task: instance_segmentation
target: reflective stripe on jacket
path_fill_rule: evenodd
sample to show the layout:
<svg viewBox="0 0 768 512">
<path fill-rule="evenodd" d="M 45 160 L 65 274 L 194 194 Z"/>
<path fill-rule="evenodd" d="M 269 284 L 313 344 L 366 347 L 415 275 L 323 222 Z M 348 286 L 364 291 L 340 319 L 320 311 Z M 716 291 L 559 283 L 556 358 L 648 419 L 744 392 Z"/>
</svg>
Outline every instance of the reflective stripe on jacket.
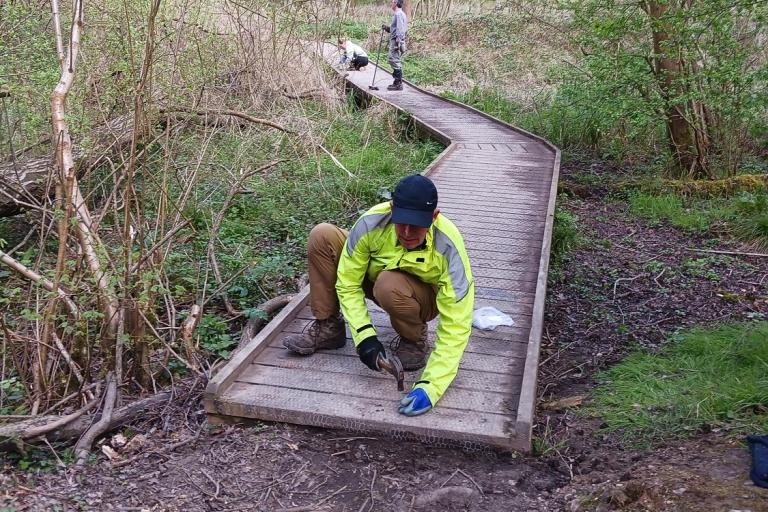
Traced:
<svg viewBox="0 0 768 512">
<path fill-rule="evenodd" d="M 440 213 L 427 232 L 425 244 L 422 248 L 409 251 L 399 244 L 391 218 L 391 204 L 387 202 L 374 206 L 358 219 L 349 234 L 339 261 L 336 288 L 343 314 L 349 325 L 355 345 L 359 345 L 364 339 L 377 334 L 367 308 L 362 284 L 365 276 L 373 283 L 383 270 L 402 270 L 435 287 L 437 291 L 436 303 L 439 314 L 435 345 L 419 381 L 413 388 L 423 388 L 435 406 L 455 377 L 463 353 L 470 336 L 474 301 L 474 283 L 463 239 L 455 225 Z"/>
</svg>

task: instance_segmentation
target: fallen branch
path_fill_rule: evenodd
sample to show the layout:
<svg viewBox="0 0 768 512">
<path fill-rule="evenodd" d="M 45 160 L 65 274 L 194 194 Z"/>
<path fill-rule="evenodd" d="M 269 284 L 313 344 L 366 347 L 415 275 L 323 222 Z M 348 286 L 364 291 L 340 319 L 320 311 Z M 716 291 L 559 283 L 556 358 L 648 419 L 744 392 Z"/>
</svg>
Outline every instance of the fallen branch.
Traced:
<svg viewBox="0 0 768 512">
<path fill-rule="evenodd" d="M 246 324 L 243 328 L 240 341 L 241 346 L 247 344 L 252 338 L 256 336 L 273 315 L 287 305 L 294 298 L 294 294 L 285 294 L 273 298 L 261 304 L 256 309 L 264 313 L 264 316 L 256 315 L 251 316 Z"/>
<path fill-rule="evenodd" d="M 63 289 L 55 286 L 53 282 L 19 262 L 4 252 L 0 250 L 0 261 L 13 270 L 49 291 L 56 293 L 66 306 L 69 311 L 75 318 L 79 318 L 79 311 L 75 303 L 71 300 Z"/>
<path fill-rule="evenodd" d="M 88 403 L 86 406 L 75 412 L 64 416 L 55 416 L 53 420 L 41 422 L 42 418 L 36 418 L 36 421 L 30 422 L 21 422 L 0 426 L 0 445 L 3 438 L 12 438 L 25 441 L 31 439 L 42 436 L 61 428 L 73 422 L 82 416 L 96 405 L 98 404 L 98 400 L 96 399 Z M 20 429 L 22 425 L 26 428 Z"/>
<path fill-rule="evenodd" d="M 322 89 L 312 89 L 298 93 L 293 94 L 288 92 L 286 87 L 284 87 L 280 94 L 290 99 L 299 99 L 320 98 L 328 96 Z"/>
<path fill-rule="evenodd" d="M 208 116 L 212 115 L 237 117 L 252 123 L 265 125 L 288 134 L 296 135 L 296 132 L 270 120 L 255 117 L 243 112 L 232 110 L 202 109 L 195 109 L 183 107 L 168 107 L 170 108 L 160 109 L 160 113 L 166 114 L 173 113 L 186 113 L 201 116 Z"/>
<path fill-rule="evenodd" d="M 753 253 L 734 251 L 712 250 L 699 249 L 691 248 L 687 248 L 688 251 L 704 253 L 716 254 L 729 255 L 734 255 L 752 257 L 768 257 L 768 254 L 762 253 Z"/>
<path fill-rule="evenodd" d="M 648 275 L 644 273 L 638 275 L 631 278 L 620 278 L 616 279 L 616 280 L 613 287 L 613 300 L 615 300 L 616 299 L 617 287 L 619 283 L 623 281 L 632 282 L 637 279 L 644 276 Z"/>
<path fill-rule="evenodd" d="M 318 147 L 327 154 L 338 167 L 345 171 L 350 178 L 356 178 L 356 176 L 352 173 L 332 154 L 321 144 L 318 144 Z"/>
<path fill-rule="evenodd" d="M 80 414 L 79 417 L 73 418 L 66 416 L 35 416 L 23 421 L 0 425 L 0 451 L 18 448 L 18 440 L 23 440 L 28 443 L 36 443 L 41 436 L 45 436 L 49 441 L 69 441 L 80 437 L 95 422 L 101 421 L 102 415 L 98 413 L 93 415 Z M 147 412 L 160 405 L 165 405 L 173 396 L 173 391 L 166 391 L 131 403 L 114 411 L 105 427 L 104 433 L 115 429 L 140 417 L 144 419 L 148 416 Z M 67 422 L 61 419 L 67 417 Z M 92 403 L 98 403 L 97 399 Z M 55 424 L 54 428 L 50 427 Z"/>
<path fill-rule="evenodd" d="M 104 403 L 102 410 L 102 416 L 98 421 L 88 428 L 76 444 L 74 450 L 77 465 L 81 466 L 86 462 L 92 446 L 96 439 L 101 435 L 109 430 L 109 427 L 117 400 L 117 383 L 111 371 L 106 378 L 106 389 Z"/>
</svg>

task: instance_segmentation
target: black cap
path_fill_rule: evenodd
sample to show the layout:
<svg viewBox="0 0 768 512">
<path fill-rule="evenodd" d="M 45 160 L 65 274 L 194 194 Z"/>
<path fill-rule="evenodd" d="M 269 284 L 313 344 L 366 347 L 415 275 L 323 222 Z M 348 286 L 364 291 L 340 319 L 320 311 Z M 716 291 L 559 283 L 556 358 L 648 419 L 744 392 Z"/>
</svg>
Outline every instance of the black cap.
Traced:
<svg viewBox="0 0 768 512">
<path fill-rule="evenodd" d="M 397 185 L 393 194 L 392 222 L 398 224 L 408 224 L 427 228 L 432 224 L 433 214 L 437 206 L 438 197 L 436 188 L 432 181 L 421 175 L 414 175 L 403 178 Z"/>
</svg>

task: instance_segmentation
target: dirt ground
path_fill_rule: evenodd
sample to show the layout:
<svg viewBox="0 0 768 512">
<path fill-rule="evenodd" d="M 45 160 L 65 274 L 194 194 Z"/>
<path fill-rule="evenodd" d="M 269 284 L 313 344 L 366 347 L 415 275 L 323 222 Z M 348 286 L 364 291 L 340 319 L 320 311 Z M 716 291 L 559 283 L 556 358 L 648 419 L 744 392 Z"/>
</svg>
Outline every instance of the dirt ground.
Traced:
<svg viewBox="0 0 768 512">
<path fill-rule="evenodd" d="M 84 468 L 43 472 L 24 472 L 5 461 L 0 479 L 0 510 L 25 510 L 310 511 L 572 511 L 768 511 L 768 491 L 750 484 L 748 454 L 742 440 L 722 431 L 701 434 L 689 440 L 673 442 L 650 451 L 638 451 L 600 431 L 601 420 L 539 406 L 536 430 L 538 455 L 471 453 L 356 434 L 278 424 L 257 424 L 245 427 L 207 425 L 199 401 L 193 400 L 131 426 L 135 438 L 122 448 L 114 438 L 118 458 L 111 462 L 102 454 Z M 704 257 L 686 248 L 714 248 L 710 240 L 666 227 L 653 227 L 628 215 L 624 202 L 608 198 L 602 185 L 619 171 L 602 164 L 576 160 L 564 165 L 562 180 L 571 193 L 560 205 L 576 216 L 588 241 L 573 252 L 563 268 L 562 278 L 550 288 L 539 387 L 542 404 L 590 392 L 595 371 L 621 359 L 634 346 L 659 347 L 671 331 L 681 326 L 743 319 L 755 314 L 768 315 L 766 292 L 768 263 L 750 258 L 709 258 L 707 271 L 684 265 L 687 259 Z M 717 249 L 739 249 L 736 245 L 718 241 Z M 592 181 L 589 187 L 580 187 L 586 176 Z"/>
</svg>

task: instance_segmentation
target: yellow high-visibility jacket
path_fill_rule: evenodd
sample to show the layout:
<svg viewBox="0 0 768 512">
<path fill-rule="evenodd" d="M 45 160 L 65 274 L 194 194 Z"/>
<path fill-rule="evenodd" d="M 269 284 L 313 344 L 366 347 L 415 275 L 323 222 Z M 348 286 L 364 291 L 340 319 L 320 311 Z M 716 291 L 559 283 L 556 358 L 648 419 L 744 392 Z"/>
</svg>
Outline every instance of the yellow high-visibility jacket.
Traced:
<svg viewBox="0 0 768 512">
<path fill-rule="evenodd" d="M 436 299 L 439 318 L 434 349 L 420 378 L 413 388 L 423 388 L 434 406 L 443 395 L 457 374 L 459 364 L 471 333 L 474 298 L 474 283 L 463 239 L 455 225 L 440 213 L 427 232 L 425 247 L 408 251 L 399 244 L 391 218 L 391 206 L 389 202 L 376 205 L 359 218 L 350 232 L 341 255 L 338 267 L 336 288 L 342 312 L 349 325 L 355 346 L 377 333 L 367 309 L 362 284 L 365 276 L 373 283 L 383 270 L 400 270 L 413 275 L 438 289 Z"/>
</svg>

